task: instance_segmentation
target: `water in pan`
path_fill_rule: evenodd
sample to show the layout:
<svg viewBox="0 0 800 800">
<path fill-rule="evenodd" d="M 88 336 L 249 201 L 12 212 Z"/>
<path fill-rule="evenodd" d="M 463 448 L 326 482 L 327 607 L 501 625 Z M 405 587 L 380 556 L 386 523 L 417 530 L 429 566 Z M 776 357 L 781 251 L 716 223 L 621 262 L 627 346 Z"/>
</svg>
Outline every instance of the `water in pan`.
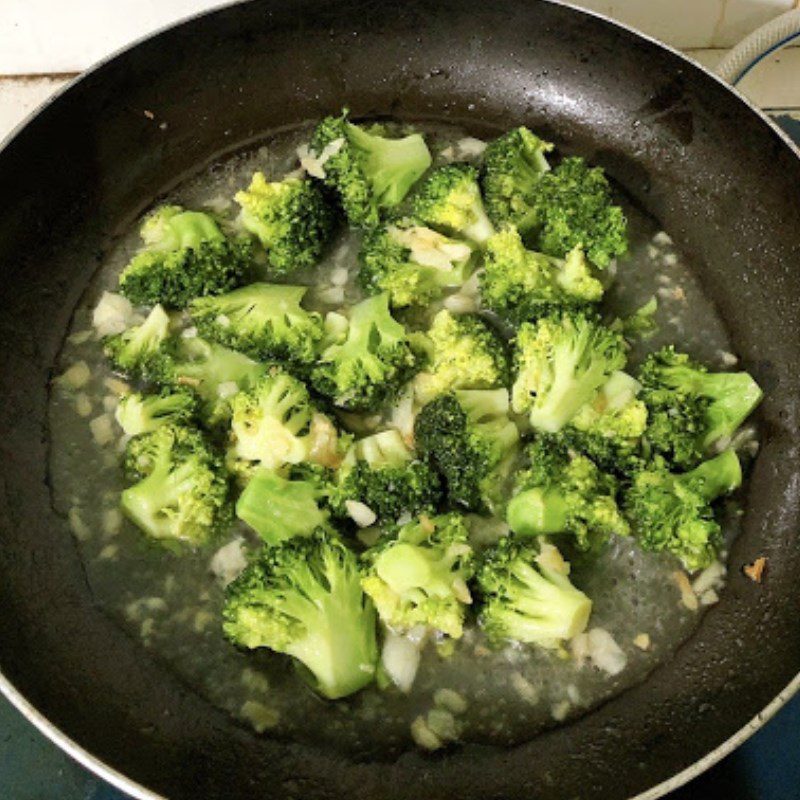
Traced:
<svg viewBox="0 0 800 800">
<path fill-rule="evenodd" d="M 542 728 L 586 710 L 640 680 L 692 633 L 703 609 L 691 610 L 674 579 L 678 564 L 669 557 L 643 553 L 630 540 L 618 539 L 591 569 L 577 570 L 573 579 L 595 602 L 590 627 L 608 631 L 624 655 L 625 668 L 617 674 L 534 648 L 509 647 L 499 651 L 488 649 L 479 631 L 471 627 L 446 658 L 430 643 L 426 648 L 410 695 L 371 688 L 348 700 L 324 703 L 308 690 L 288 659 L 265 651 L 242 653 L 225 642 L 220 631 L 221 584 L 210 568 L 213 551 L 177 554 L 150 544 L 118 512 L 118 495 L 124 484 L 119 466 L 120 437 L 113 421 L 114 385 L 97 339 L 91 333 L 91 310 L 104 289 L 115 290 L 117 275 L 139 243 L 135 229 L 116 246 L 78 311 L 62 355 L 62 369 L 82 360 L 90 369 L 83 385 L 54 389 L 51 402 L 52 484 L 56 506 L 71 522 L 96 602 L 147 650 L 205 698 L 271 735 L 334 747 L 359 757 L 386 757 L 410 745 L 412 723 L 422 716 L 445 738 L 457 735 L 463 741 L 509 743 L 529 738 Z M 711 303 L 703 295 L 687 264 L 652 220 L 630 206 L 632 253 L 621 262 L 609 302 L 614 311 L 630 311 L 655 293 L 659 300 L 659 333 L 645 344 L 647 349 L 672 341 L 717 368 L 731 363 L 725 330 Z M 308 137 L 305 131 L 275 137 L 262 147 L 222 161 L 180 186 L 170 199 L 198 208 L 206 205 L 223 214 L 233 211 L 229 200 L 257 168 L 276 177 L 295 167 L 295 147 Z M 350 265 L 345 303 L 358 297 L 352 278 L 357 237 L 346 233 L 318 271 L 298 278 L 314 286 L 313 301 L 324 310 L 341 304 L 341 291 L 330 291 L 331 275 Z M 438 159 L 450 158 L 461 132 L 439 128 L 429 130 Z M 227 538 L 256 544 L 243 526 Z M 732 510 L 727 520 L 728 534 L 734 534 L 736 515 Z M 467 142 L 462 155 L 474 153 L 474 143 Z M 478 525 L 477 534 L 487 536 L 488 526 Z M 642 355 L 634 348 L 632 361 Z"/>
</svg>

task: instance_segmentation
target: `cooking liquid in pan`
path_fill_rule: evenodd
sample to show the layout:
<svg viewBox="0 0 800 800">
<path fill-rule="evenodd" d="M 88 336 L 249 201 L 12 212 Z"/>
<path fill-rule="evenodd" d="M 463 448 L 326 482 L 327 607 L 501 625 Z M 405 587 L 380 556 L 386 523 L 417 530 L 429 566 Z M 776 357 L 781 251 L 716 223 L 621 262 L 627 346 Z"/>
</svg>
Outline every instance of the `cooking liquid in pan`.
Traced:
<svg viewBox="0 0 800 800">
<path fill-rule="evenodd" d="M 143 656 L 158 659 L 207 700 L 273 736 L 331 747 L 356 757 L 387 758 L 410 746 L 412 721 L 437 707 L 454 716 L 461 741 L 507 744 L 528 739 L 547 726 L 587 710 L 641 680 L 691 635 L 703 613 L 686 607 L 673 575 L 680 565 L 669 556 L 642 552 L 629 540 L 617 539 L 589 570 L 575 564 L 572 579 L 595 603 L 589 627 L 607 630 L 624 654 L 625 666 L 617 675 L 531 646 L 490 650 L 473 624 L 445 659 L 431 642 L 426 647 L 410 694 L 372 687 L 345 701 L 323 702 L 308 689 L 288 658 L 265 650 L 243 653 L 224 641 L 220 626 L 223 589 L 209 566 L 216 549 L 176 553 L 150 542 L 118 512 L 118 499 L 124 483 L 119 463 L 119 429 L 113 419 L 113 394 L 104 382 L 112 376 L 91 326 L 91 311 L 104 290 L 115 291 L 119 272 L 139 245 L 137 225 L 116 244 L 78 309 L 57 371 L 83 360 L 92 374 L 86 385 L 68 392 L 55 385 L 50 405 L 51 475 L 54 505 L 71 523 L 93 595 L 104 612 L 143 644 Z M 634 347 L 630 358 L 634 365 L 643 352 L 671 342 L 717 369 L 730 364 L 729 344 L 723 324 L 685 262 L 653 220 L 622 199 L 630 222 L 631 253 L 619 262 L 613 288 L 607 293 L 607 306 L 620 314 L 630 313 L 654 294 L 659 299 L 657 334 Z M 271 138 L 260 147 L 219 161 L 178 187 L 167 200 L 235 216 L 232 194 L 247 183 L 256 168 L 275 179 L 296 167 L 295 147 L 309 138 L 307 128 Z M 290 282 L 313 285 L 307 301 L 324 312 L 339 307 L 323 302 L 331 271 L 341 266 L 351 267 L 344 300 L 349 304 L 361 296 L 354 282 L 358 235 L 347 231 L 316 270 L 290 276 Z M 464 133 L 452 127 L 424 125 L 434 154 L 462 140 Z M 218 546 L 239 537 L 255 547 L 256 536 L 239 523 Z M 493 522 L 475 521 L 475 537 L 492 540 Z M 737 510 L 731 502 L 726 511 L 726 533 L 735 535 Z M 633 643 L 642 633 L 650 636 L 648 650 Z M 455 155 L 472 153 L 470 142 L 462 142 Z M 464 703 L 455 701 L 440 689 L 456 691 Z"/>
</svg>

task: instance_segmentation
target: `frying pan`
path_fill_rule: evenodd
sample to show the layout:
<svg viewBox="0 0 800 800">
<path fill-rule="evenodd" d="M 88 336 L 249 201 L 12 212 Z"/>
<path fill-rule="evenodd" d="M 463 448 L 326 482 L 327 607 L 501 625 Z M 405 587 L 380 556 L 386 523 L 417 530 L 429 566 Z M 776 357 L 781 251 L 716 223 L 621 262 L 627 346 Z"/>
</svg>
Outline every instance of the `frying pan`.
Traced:
<svg viewBox="0 0 800 800">
<path fill-rule="evenodd" d="M 0 431 L 0 665 L 5 693 L 47 733 L 85 763 L 138 797 L 414 800 L 527 800 L 656 797 L 686 778 L 692 763 L 714 760 L 785 690 L 800 669 L 800 475 L 800 159 L 778 132 L 734 91 L 674 52 L 601 18 L 550 2 L 411 0 L 393 4 L 363 0 L 265 0 L 226 7 L 145 40 L 81 78 L 29 122 L 0 152 Z M 693 637 L 642 683 L 583 717 L 512 749 L 467 745 L 433 756 L 408 751 L 395 760 L 353 762 L 337 754 L 256 736 L 198 697 L 109 621 L 94 604 L 68 526 L 52 509 L 48 485 L 46 408 L 51 370 L 76 304 L 114 240 L 153 199 L 209 160 L 281 127 L 320 117 L 348 103 L 356 115 L 391 114 L 411 120 L 434 119 L 462 124 L 477 136 L 524 123 L 596 161 L 693 256 L 702 285 L 726 321 L 741 362 L 767 391 L 758 421 L 762 443 L 747 489 L 743 533 L 732 548 L 730 583 Z M 744 578 L 736 567 L 763 555 L 769 560 L 766 580 L 759 585 Z"/>
</svg>

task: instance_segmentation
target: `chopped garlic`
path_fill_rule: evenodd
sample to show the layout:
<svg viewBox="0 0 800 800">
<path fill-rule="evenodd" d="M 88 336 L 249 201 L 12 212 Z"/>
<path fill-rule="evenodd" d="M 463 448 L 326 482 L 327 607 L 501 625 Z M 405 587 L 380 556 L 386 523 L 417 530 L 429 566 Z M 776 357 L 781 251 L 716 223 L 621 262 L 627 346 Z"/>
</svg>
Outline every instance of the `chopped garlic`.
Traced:
<svg viewBox="0 0 800 800">
<path fill-rule="evenodd" d="M 625 654 L 608 631 L 602 628 L 594 628 L 573 638 L 570 644 L 573 657 L 581 667 L 588 659 L 598 668 L 613 676 L 619 674 L 627 664 L 627 658 Z"/>
<path fill-rule="evenodd" d="M 80 510 L 77 506 L 73 506 L 68 513 L 68 520 L 73 533 L 79 541 L 84 541 L 90 538 L 92 533 L 91 529 L 84 521 L 81 515 Z"/>
<path fill-rule="evenodd" d="M 77 389 L 81 388 L 87 384 L 91 377 L 91 372 L 88 364 L 84 361 L 78 361 L 67 369 L 57 380 L 71 388 Z"/>
<path fill-rule="evenodd" d="M 92 435 L 97 445 L 104 447 L 113 441 L 114 437 L 114 430 L 111 416 L 107 414 L 103 414 L 93 419 L 89 424 Z"/>
<path fill-rule="evenodd" d="M 511 685 L 523 701 L 529 704 L 534 705 L 538 703 L 540 698 L 540 694 L 538 689 L 519 672 L 511 672 L 510 679 Z"/>
<path fill-rule="evenodd" d="M 223 586 L 227 586 L 243 571 L 247 564 L 244 548 L 244 541 L 240 536 L 233 540 L 216 551 L 210 562 L 210 570 L 218 579 Z"/>
<path fill-rule="evenodd" d="M 704 594 L 707 590 L 719 588 L 723 585 L 726 572 L 726 567 L 719 561 L 715 561 L 698 575 L 692 583 L 692 589 L 695 594 L 699 596 Z"/>
<path fill-rule="evenodd" d="M 487 142 L 473 137 L 464 137 L 455 144 L 460 158 L 470 159 L 480 156 L 487 149 Z"/>
<path fill-rule="evenodd" d="M 412 738 L 417 745 L 428 750 L 436 750 L 442 747 L 443 743 L 433 731 L 431 731 L 423 717 L 419 716 L 411 723 L 410 730 Z"/>
<path fill-rule="evenodd" d="M 554 705 L 551 710 L 552 718 L 559 722 L 564 721 L 568 715 L 571 708 L 571 704 L 568 699 Z"/>
<path fill-rule="evenodd" d="M 662 246 L 670 246 L 673 242 L 672 238 L 663 230 L 658 232 L 654 235 L 652 240 L 654 244 Z"/>
<path fill-rule="evenodd" d="M 102 337 L 120 333 L 132 324 L 134 316 L 133 307 L 129 300 L 121 295 L 105 291 L 93 312 L 92 323 L 98 336 Z"/>
<path fill-rule="evenodd" d="M 361 502 L 352 500 L 346 500 L 345 505 L 348 514 L 357 525 L 362 528 L 368 527 L 375 523 L 377 516 L 374 511 L 365 504 Z"/>
<path fill-rule="evenodd" d="M 104 386 L 115 395 L 121 396 L 130 392 L 131 388 L 127 382 L 117 378 L 109 377 L 104 380 Z"/>
<path fill-rule="evenodd" d="M 692 588 L 686 573 L 680 570 L 673 572 L 672 577 L 681 594 L 681 602 L 688 610 L 695 611 L 698 609 L 698 600 Z"/>
<path fill-rule="evenodd" d="M 453 690 L 448 688 L 441 688 L 436 691 L 433 696 L 434 702 L 436 706 L 443 707 L 455 714 L 463 714 L 467 709 L 467 702 L 460 694 Z"/>
<path fill-rule="evenodd" d="M 261 703 L 253 700 L 248 700 L 241 706 L 241 715 L 250 723 L 257 733 L 261 733 L 268 729 L 273 728 L 277 725 L 280 719 L 280 714 L 276 709 L 268 707 Z"/>
<path fill-rule="evenodd" d="M 651 639 L 648 633 L 639 633 L 633 640 L 633 644 L 642 651 L 646 651 L 650 649 L 651 645 Z"/>
<path fill-rule="evenodd" d="M 118 508 L 109 508 L 103 514 L 102 521 L 104 534 L 108 537 L 116 536 L 119 532 L 122 526 L 122 515 Z"/>
<path fill-rule="evenodd" d="M 93 409 L 92 404 L 88 396 L 84 393 L 80 393 L 75 398 L 75 409 L 78 415 L 85 418 L 91 416 Z"/>
<path fill-rule="evenodd" d="M 303 144 L 298 147 L 296 151 L 301 167 L 311 176 L 321 180 L 325 179 L 326 175 L 324 168 L 325 163 L 333 156 L 337 154 L 345 144 L 345 139 L 341 137 L 328 143 L 318 155 L 312 152 L 307 144 Z"/>
<path fill-rule="evenodd" d="M 382 650 L 381 657 L 382 664 L 387 674 L 392 681 L 402 692 L 407 693 L 411 690 L 419 665 L 421 644 L 406 636 L 387 630 Z"/>
</svg>

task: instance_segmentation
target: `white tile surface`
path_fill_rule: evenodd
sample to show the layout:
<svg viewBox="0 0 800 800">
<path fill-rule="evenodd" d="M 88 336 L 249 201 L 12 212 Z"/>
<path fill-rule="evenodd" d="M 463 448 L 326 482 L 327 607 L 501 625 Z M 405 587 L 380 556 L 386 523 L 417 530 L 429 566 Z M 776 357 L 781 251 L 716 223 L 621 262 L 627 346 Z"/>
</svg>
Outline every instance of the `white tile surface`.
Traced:
<svg viewBox="0 0 800 800">
<path fill-rule="evenodd" d="M 610 16 L 661 40 L 680 48 L 730 47 L 761 25 L 778 15 L 792 8 L 794 0 L 577 0 L 576 4 Z"/>
</svg>

